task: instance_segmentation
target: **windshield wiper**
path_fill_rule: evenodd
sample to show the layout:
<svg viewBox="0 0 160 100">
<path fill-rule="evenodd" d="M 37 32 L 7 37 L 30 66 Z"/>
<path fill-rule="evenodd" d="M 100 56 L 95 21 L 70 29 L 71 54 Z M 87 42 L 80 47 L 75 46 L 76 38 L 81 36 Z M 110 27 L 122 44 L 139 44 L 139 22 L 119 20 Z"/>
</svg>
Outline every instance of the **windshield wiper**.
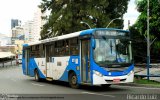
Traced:
<svg viewBox="0 0 160 100">
<path fill-rule="evenodd" d="M 113 45 L 112 44 L 112 40 L 110 40 L 110 47 L 111 51 L 110 49 L 111 53 L 112 55 L 112 51 Z"/>
</svg>

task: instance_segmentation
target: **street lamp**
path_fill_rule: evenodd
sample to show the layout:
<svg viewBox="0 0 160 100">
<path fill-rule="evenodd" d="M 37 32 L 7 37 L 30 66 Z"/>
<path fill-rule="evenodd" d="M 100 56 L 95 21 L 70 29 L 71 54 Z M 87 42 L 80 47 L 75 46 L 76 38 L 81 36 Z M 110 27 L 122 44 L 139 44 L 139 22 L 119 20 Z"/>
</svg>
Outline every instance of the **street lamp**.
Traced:
<svg viewBox="0 0 160 100">
<path fill-rule="evenodd" d="M 79 22 L 82 24 L 85 24 L 91 29 L 90 25 L 87 23 L 83 21 Z"/>
<path fill-rule="evenodd" d="M 109 23 L 106 28 L 110 27 L 108 26 L 115 20 L 120 19 L 122 18 L 114 18 L 116 19 L 112 19 Z"/>
</svg>

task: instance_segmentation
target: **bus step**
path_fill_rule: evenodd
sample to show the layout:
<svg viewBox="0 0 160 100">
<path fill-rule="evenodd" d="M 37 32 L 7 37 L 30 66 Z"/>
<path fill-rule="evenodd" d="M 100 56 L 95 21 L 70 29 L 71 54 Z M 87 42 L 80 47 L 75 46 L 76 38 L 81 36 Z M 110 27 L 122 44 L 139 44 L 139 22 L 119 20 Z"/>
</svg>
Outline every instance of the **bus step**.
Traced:
<svg viewBox="0 0 160 100">
<path fill-rule="evenodd" d="M 53 81 L 53 78 L 49 77 L 47 77 L 46 80 L 49 81 Z"/>
<path fill-rule="evenodd" d="M 91 85 L 91 83 L 82 82 L 81 84 L 86 85 Z"/>
</svg>

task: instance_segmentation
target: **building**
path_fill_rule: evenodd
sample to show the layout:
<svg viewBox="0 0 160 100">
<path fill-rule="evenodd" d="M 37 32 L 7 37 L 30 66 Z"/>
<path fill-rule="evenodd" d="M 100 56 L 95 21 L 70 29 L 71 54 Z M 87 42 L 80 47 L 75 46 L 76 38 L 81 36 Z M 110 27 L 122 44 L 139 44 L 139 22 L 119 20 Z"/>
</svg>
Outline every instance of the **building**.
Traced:
<svg viewBox="0 0 160 100">
<path fill-rule="evenodd" d="M 24 44 L 24 40 L 15 40 L 15 44 L 16 44 L 15 48 L 15 52 L 13 53 L 18 54 L 22 54 L 23 44 Z"/>
<path fill-rule="evenodd" d="M 33 26 L 33 35 L 34 41 L 39 41 L 41 38 L 40 33 L 42 25 L 43 27 L 44 21 L 44 19 L 43 21 L 41 17 L 43 16 L 43 15 L 40 8 L 38 8 L 36 12 L 34 14 L 33 23 L 34 21 Z"/>
<path fill-rule="evenodd" d="M 11 19 L 11 29 L 16 27 L 17 26 L 21 26 L 21 21 L 17 19 Z"/>
<path fill-rule="evenodd" d="M 7 45 L 5 46 L 0 46 L 0 52 L 10 52 L 14 54 L 16 54 L 16 45 Z"/>
<path fill-rule="evenodd" d="M 35 41 L 34 40 L 33 29 L 33 25 L 34 21 L 29 21 L 25 22 L 25 24 L 23 25 L 24 33 L 24 39 L 26 43 L 31 42 Z"/>
<path fill-rule="evenodd" d="M 8 36 L 4 34 L 0 34 L 0 46 L 4 46 L 8 44 L 11 44 L 11 37 Z"/>
<path fill-rule="evenodd" d="M 21 26 L 17 26 L 14 28 L 12 28 L 12 35 L 11 40 L 11 44 L 15 44 L 15 40 L 19 40 L 19 36 L 20 38 L 23 34 L 24 36 L 24 31 L 22 27 Z"/>
</svg>

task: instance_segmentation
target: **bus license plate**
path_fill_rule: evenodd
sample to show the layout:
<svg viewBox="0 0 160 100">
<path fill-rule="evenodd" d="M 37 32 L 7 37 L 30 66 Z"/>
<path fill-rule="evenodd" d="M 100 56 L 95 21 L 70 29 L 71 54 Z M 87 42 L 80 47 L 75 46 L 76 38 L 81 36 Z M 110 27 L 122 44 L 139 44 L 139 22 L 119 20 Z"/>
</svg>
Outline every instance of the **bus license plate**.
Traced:
<svg viewBox="0 0 160 100">
<path fill-rule="evenodd" d="M 120 82 L 120 78 L 116 78 L 114 79 L 113 80 L 114 83 L 119 83 Z"/>
</svg>

